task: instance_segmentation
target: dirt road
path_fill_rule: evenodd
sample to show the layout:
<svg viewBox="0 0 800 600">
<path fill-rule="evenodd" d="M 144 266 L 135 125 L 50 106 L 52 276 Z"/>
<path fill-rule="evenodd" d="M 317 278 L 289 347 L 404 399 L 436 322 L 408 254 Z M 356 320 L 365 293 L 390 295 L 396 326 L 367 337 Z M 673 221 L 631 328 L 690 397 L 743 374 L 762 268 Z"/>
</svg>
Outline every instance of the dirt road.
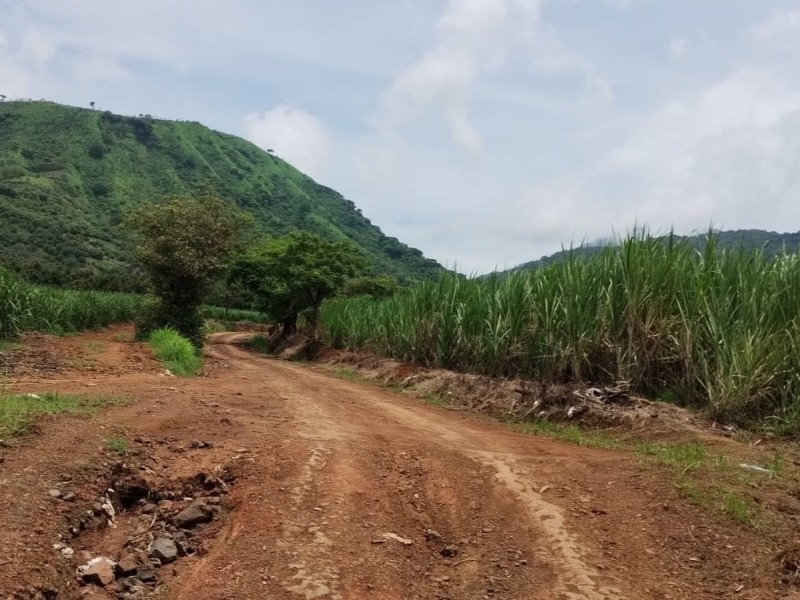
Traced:
<svg viewBox="0 0 800 600">
<path fill-rule="evenodd" d="M 208 373 L 200 379 L 166 378 L 155 365 L 136 357 L 141 350 L 101 335 L 105 355 L 117 357 L 90 377 L 21 377 L 13 384 L 18 391 L 51 389 L 122 395 L 132 400 L 87 422 L 69 418 L 45 424 L 43 434 L 4 452 L 0 484 L 0 511 L 5 537 L 0 543 L 0 597 L 40 597 L 44 579 L 63 598 L 79 597 L 81 590 L 59 583 L 74 567 L 61 565 L 51 547 L 72 507 L 44 502 L 48 487 L 70 477 L 86 501 L 101 484 L 89 474 L 109 434 L 131 440 L 132 462 L 171 481 L 232 463 L 235 474 L 224 514 L 199 553 L 163 568 L 157 597 L 183 600 L 281 598 L 346 600 L 355 599 L 520 599 L 611 600 L 655 598 L 789 598 L 789 591 L 778 584 L 769 542 L 746 529 L 708 516 L 702 509 L 679 497 L 666 473 L 621 452 L 590 449 L 516 433 L 498 423 L 442 408 L 374 387 L 333 378 L 309 367 L 256 356 L 234 343 L 247 334 L 218 334 L 209 347 Z M 98 529 L 79 536 L 71 545 L 97 553 L 119 551 L 125 515 L 117 529 Z M 205 440 L 211 448 L 192 448 L 192 440 Z"/>
</svg>

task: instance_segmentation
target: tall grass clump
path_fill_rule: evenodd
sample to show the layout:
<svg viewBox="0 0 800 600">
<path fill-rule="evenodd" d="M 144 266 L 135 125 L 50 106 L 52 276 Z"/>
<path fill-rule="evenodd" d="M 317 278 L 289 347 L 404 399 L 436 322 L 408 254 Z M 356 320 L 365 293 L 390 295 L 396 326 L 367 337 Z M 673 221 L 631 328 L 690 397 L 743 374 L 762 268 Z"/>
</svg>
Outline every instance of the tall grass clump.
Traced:
<svg viewBox="0 0 800 600">
<path fill-rule="evenodd" d="M 0 269 L 0 340 L 13 339 L 26 330 L 60 334 L 104 327 L 116 323 L 134 320 L 143 297 L 131 294 L 87 291 L 63 290 L 49 287 L 32 285 L 13 275 Z"/>
<path fill-rule="evenodd" d="M 202 358 L 193 344 L 174 329 L 169 327 L 165 327 L 154 331 L 149 335 L 148 342 L 153 349 L 156 358 L 163 362 L 169 371 L 178 376 L 189 376 L 197 374 L 202 366 Z"/>
<path fill-rule="evenodd" d="M 492 376 L 537 378 L 547 381 L 630 382 L 637 392 L 651 396 L 677 399 L 682 404 L 703 409 L 712 417 L 741 423 L 773 415 L 790 428 L 800 428 L 800 258 L 792 253 L 769 259 L 762 250 L 722 251 L 710 234 L 702 252 L 670 236 L 658 239 L 639 232 L 593 255 L 567 253 L 564 260 L 532 271 L 469 278 L 449 273 L 381 301 L 362 298 L 329 302 L 322 311 L 323 332 L 334 347 L 371 350 L 397 359 Z"/>
</svg>

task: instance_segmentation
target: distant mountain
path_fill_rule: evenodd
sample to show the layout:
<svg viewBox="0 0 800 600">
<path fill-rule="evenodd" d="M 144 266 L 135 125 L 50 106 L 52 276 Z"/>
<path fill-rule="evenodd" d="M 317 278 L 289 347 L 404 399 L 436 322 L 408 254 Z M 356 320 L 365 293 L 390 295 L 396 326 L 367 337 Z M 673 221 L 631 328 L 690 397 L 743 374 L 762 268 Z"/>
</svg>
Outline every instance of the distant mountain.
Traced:
<svg viewBox="0 0 800 600">
<path fill-rule="evenodd" d="M 763 248 L 767 256 L 773 256 L 785 249 L 789 252 L 797 252 L 800 247 L 800 232 L 792 233 L 779 233 L 753 229 L 749 230 L 715 231 L 717 238 L 717 248 L 729 250 L 742 248 L 749 249 Z M 531 270 L 564 260 L 568 255 L 591 256 L 600 252 L 604 246 L 612 245 L 616 242 L 611 239 L 563 250 L 547 256 L 517 266 L 505 272 Z M 702 250 L 706 245 L 707 233 L 687 236 L 674 235 L 672 239 L 686 241 L 698 250 Z"/>
<path fill-rule="evenodd" d="M 317 183 L 281 159 L 240 138 L 208 129 L 199 123 L 161 120 L 145 115 L 132 117 L 44 102 L 0 102 L 0 265 L 21 273 L 33 281 L 124 289 L 131 281 L 131 242 L 117 226 L 127 211 L 145 201 L 194 192 L 210 185 L 219 193 L 253 215 L 257 227 L 266 234 L 282 235 L 299 228 L 333 239 L 349 239 L 362 248 L 375 274 L 390 274 L 405 283 L 434 276 L 442 267 L 419 251 L 383 234 L 354 204 L 335 191 Z"/>
</svg>

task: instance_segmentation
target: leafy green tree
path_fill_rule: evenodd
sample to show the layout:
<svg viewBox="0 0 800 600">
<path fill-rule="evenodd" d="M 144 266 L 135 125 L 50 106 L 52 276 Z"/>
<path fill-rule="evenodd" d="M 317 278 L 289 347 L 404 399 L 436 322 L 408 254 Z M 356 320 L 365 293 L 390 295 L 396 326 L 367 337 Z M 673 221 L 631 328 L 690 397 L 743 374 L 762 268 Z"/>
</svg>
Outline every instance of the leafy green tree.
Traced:
<svg viewBox="0 0 800 600">
<path fill-rule="evenodd" d="M 378 299 L 389 298 L 399 291 L 400 287 L 397 281 L 389 276 L 384 275 L 373 277 L 360 277 L 348 280 L 342 290 L 341 295 L 347 297 L 354 297 L 369 296 Z"/>
<path fill-rule="evenodd" d="M 141 206 L 127 220 L 127 224 L 138 236 L 137 257 L 147 271 L 159 301 L 139 325 L 136 333 L 141 337 L 148 335 L 152 330 L 168 325 L 173 327 L 199 347 L 203 344 L 200 308 L 209 282 L 218 274 L 224 271 L 243 247 L 244 234 L 251 218 L 233 205 L 209 192 L 196 198 L 176 197 L 161 203 L 151 203 Z"/>
<path fill-rule="evenodd" d="M 233 270 L 233 277 L 244 283 L 254 294 L 262 310 L 281 323 L 284 336 L 296 332 L 298 315 L 306 310 L 312 331 L 316 335 L 319 309 L 323 301 L 339 292 L 348 280 L 362 272 L 366 265 L 357 247 L 347 241 L 331 242 L 308 232 L 296 232 L 286 237 L 267 240 L 239 259 Z"/>
</svg>

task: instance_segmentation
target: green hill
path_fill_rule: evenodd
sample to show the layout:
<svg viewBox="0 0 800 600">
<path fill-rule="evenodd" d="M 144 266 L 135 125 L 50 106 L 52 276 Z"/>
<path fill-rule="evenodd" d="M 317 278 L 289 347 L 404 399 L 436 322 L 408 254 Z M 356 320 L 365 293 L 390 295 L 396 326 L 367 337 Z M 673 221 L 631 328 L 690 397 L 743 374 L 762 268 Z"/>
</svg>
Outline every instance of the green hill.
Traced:
<svg viewBox="0 0 800 600">
<path fill-rule="evenodd" d="M 761 230 L 714 231 L 717 238 L 716 247 L 721 250 L 754 249 L 763 249 L 767 256 L 771 257 L 783 251 L 795 253 L 800 249 L 800 231 L 795 233 L 780 233 Z M 530 262 L 523 263 L 505 272 L 531 270 L 564 260 L 571 254 L 575 256 L 591 256 L 601 251 L 604 246 L 613 245 L 615 240 L 611 240 L 604 242 L 598 242 L 577 246 L 571 249 L 566 249 Z M 704 249 L 708 233 L 687 236 L 673 235 L 673 241 L 686 241 L 700 252 Z M 666 243 L 670 236 L 660 236 Z"/>
<path fill-rule="evenodd" d="M 395 275 L 403 284 L 430 277 L 443 267 L 420 252 L 382 233 L 358 208 L 333 190 L 320 185 L 279 158 L 238 137 L 210 130 L 199 123 L 161 120 L 145 115 L 130 117 L 47 102 L 0 102 L 0 264 L 34 281 L 87 287 L 128 289 L 132 284 L 131 243 L 118 226 L 127 211 L 144 201 L 190 193 L 211 185 L 220 195 L 230 199 L 254 216 L 257 227 L 266 234 L 281 235 L 300 228 L 333 239 L 349 238 L 363 249 L 375 273 Z"/>
</svg>

